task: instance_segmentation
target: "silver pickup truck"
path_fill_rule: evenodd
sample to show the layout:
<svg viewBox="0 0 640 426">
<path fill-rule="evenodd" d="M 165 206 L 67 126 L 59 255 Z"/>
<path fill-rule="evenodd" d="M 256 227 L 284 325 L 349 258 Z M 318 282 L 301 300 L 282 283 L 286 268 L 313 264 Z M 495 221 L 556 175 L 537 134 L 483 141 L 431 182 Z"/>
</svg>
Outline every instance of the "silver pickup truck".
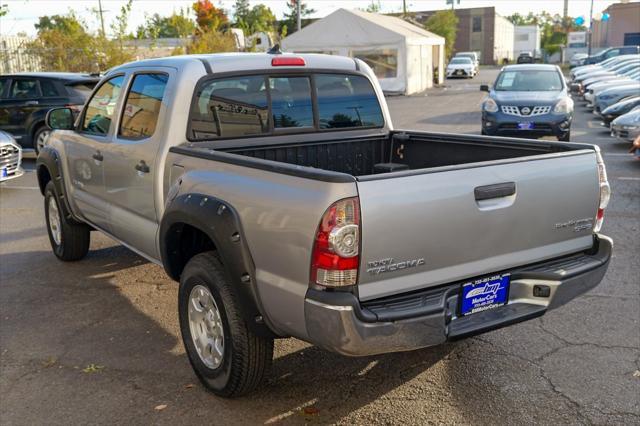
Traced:
<svg viewBox="0 0 640 426">
<path fill-rule="evenodd" d="M 46 222 L 53 252 L 63 261 L 79 260 L 88 253 L 91 231 L 100 230 L 163 268 L 179 284 L 179 314 L 181 331 L 188 358 L 201 382 L 216 394 L 229 397 L 249 392 L 259 384 L 271 364 L 274 338 L 292 336 L 345 355 L 358 356 L 423 348 L 538 317 L 596 286 L 604 276 L 611 256 L 612 241 L 599 233 L 610 194 L 605 168 L 597 147 L 590 145 L 393 129 L 384 97 L 372 70 L 361 60 L 335 56 L 278 54 L 220 54 L 147 60 L 123 65 L 108 71 L 74 123 L 70 109 L 52 109 L 46 121 L 55 130 L 37 160 L 37 175 L 45 203 Z"/>
</svg>

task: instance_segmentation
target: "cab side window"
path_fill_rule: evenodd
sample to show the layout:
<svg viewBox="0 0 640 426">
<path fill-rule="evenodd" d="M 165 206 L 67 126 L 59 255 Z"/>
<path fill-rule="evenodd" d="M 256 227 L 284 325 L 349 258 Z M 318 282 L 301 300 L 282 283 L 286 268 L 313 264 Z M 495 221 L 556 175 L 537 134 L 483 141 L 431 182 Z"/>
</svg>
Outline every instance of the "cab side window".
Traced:
<svg viewBox="0 0 640 426">
<path fill-rule="evenodd" d="M 156 128 L 166 86 L 168 80 L 168 76 L 164 74 L 149 73 L 136 75 L 127 94 L 119 131 L 119 136 L 126 139 L 138 139 L 150 137 L 154 134 Z"/>
<path fill-rule="evenodd" d="M 124 81 L 124 76 L 117 76 L 110 79 L 103 84 L 94 95 L 89 102 L 83 120 L 81 130 L 87 132 L 99 135 L 107 135 L 111 122 L 114 116 L 117 105 L 117 100 Z"/>
<path fill-rule="evenodd" d="M 60 96 L 57 89 L 55 84 L 54 81 L 47 79 L 41 79 L 40 82 L 40 87 L 42 92 L 42 96 L 45 97 L 55 97 Z"/>
<path fill-rule="evenodd" d="M 6 78 L 0 78 L 0 98 L 4 98 L 6 97 L 5 92 L 8 86 L 9 80 Z"/>
</svg>

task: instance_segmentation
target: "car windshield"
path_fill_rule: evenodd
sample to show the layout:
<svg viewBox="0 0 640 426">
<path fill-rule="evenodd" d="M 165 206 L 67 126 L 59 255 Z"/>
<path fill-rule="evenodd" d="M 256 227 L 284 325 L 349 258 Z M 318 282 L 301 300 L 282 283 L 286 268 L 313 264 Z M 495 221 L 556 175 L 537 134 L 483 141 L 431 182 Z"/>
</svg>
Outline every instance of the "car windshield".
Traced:
<svg viewBox="0 0 640 426">
<path fill-rule="evenodd" d="M 467 58 L 463 58 L 457 57 L 458 58 L 453 58 L 450 63 L 453 64 L 470 64 L 472 63 L 471 59 Z"/>
<path fill-rule="evenodd" d="M 504 70 L 498 77 L 494 89 L 497 91 L 560 91 L 563 86 L 559 73 L 554 70 L 536 70 L 531 69 L 527 70 Z"/>
</svg>

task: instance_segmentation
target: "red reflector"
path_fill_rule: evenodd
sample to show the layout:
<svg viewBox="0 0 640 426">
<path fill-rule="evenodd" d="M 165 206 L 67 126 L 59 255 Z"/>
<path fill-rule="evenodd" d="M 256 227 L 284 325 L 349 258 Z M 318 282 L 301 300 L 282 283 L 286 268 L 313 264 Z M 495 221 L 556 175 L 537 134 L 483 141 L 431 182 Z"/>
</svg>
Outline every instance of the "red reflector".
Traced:
<svg viewBox="0 0 640 426">
<path fill-rule="evenodd" d="M 603 219 L 604 215 L 604 209 L 599 208 L 597 212 L 597 216 L 596 219 L 599 220 Z"/>
<path fill-rule="evenodd" d="M 305 66 L 306 64 L 304 59 L 299 57 L 290 57 L 285 56 L 281 57 L 276 57 L 272 59 L 271 64 L 273 66 Z"/>
</svg>

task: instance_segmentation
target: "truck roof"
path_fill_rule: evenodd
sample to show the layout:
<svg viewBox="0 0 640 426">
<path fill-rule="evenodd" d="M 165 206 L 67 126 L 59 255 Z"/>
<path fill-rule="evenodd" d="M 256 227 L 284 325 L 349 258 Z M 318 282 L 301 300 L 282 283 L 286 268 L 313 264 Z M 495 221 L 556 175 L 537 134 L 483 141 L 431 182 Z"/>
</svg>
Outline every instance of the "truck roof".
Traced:
<svg viewBox="0 0 640 426">
<path fill-rule="evenodd" d="M 228 53 L 183 55 L 143 60 L 127 63 L 109 70 L 110 73 L 130 67 L 159 66 L 168 66 L 180 69 L 190 64 L 202 62 L 205 67 L 209 66 L 212 73 L 248 71 L 253 69 L 261 70 L 272 68 L 272 59 L 279 57 L 295 57 L 304 58 L 305 66 L 281 66 L 277 68 L 308 69 L 357 70 L 356 60 L 347 57 L 319 54 L 300 54 L 284 53 L 280 54 L 260 53 L 244 53 L 234 52 Z"/>
</svg>

